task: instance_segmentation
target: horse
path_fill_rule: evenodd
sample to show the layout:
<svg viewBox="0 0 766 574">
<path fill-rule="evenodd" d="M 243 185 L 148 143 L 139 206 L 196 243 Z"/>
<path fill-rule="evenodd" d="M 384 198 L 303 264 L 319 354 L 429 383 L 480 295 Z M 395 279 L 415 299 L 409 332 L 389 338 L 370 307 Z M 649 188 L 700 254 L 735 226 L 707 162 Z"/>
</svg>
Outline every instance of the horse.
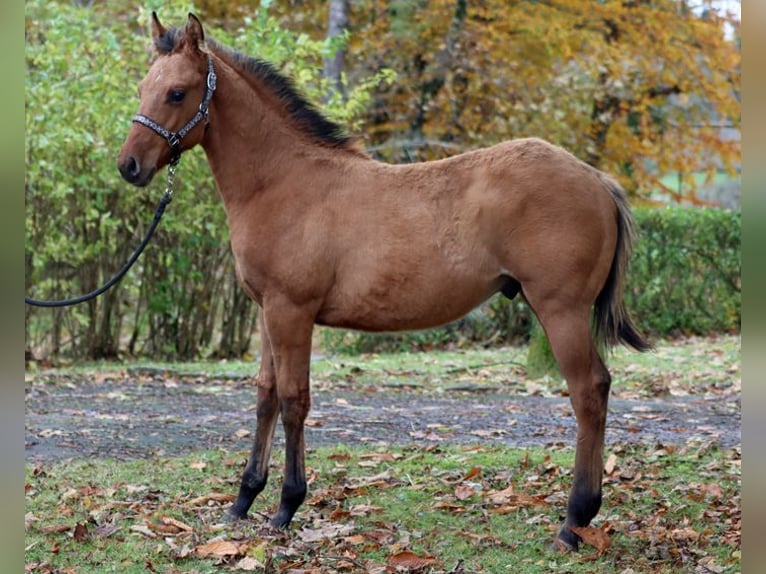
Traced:
<svg viewBox="0 0 766 574">
<path fill-rule="evenodd" d="M 651 348 L 630 317 L 623 300 L 624 278 L 635 233 L 626 193 L 614 179 L 557 146 L 537 138 L 514 139 L 440 160 L 398 165 L 372 159 L 355 139 L 308 101 L 292 81 L 269 62 L 239 52 L 206 37 L 200 20 L 191 12 L 183 29 L 163 26 L 154 12 L 150 21 L 155 57 L 139 86 L 139 109 L 116 161 L 123 179 L 136 186 L 146 186 L 163 166 L 174 167 L 183 152 L 199 144 L 203 148 L 225 209 L 238 282 L 260 308 L 261 359 L 257 380 L 256 434 L 234 503 L 226 510 L 229 519 L 243 519 L 266 483 L 275 425 L 281 415 L 286 455 L 279 507 L 268 524 L 286 529 L 306 495 L 304 424 L 310 408 L 310 351 L 314 325 L 383 332 L 432 328 L 458 319 L 499 291 L 510 299 L 520 294 L 540 321 L 567 386 L 578 426 L 573 479 L 564 522 L 553 545 L 576 550 L 582 539 L 570 527 L 587 527 L 601 508 L 605 424 L 611 378 L 599 352 L 621 343 L 642 352 Z"/>
</svg>

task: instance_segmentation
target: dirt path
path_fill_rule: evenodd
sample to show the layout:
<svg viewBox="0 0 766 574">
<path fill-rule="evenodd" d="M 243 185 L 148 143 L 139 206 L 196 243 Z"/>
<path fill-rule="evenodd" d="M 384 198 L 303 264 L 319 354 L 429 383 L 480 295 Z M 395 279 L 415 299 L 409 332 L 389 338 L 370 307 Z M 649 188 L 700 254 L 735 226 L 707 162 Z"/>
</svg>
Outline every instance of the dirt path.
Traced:
<svg viewBox="0 0 766 574">
<path fill-rule="evenodd" d="M 174 378 L 170 382 L 159 374 L 154 377 L 81 378 L 55 381 L 34 378 L 26 384 L 25 448 L 27 462 L 51 462 L 68 458 L 144 458 L 159 455 L 169 456 L 195 450 L 221 447 L 230 450 L 249 450 L 255 418 L 255 391 L 250 380 L 209 380 Z M 456 390 L 435 395 L 420 394 L 397 388 L 378 392 L 319 389 L 313 393 L 313 405 L 307 429 L 308 446 L 426 442 L 477 443 L 492 442 L 518 446 L 556 444 L 573 445 L 575 438 L 575 421 L 567 397 L 520 396 L 500 393 Z M 611 398 L 606 442 L 682 444 L 697 440 L 729 447 L 741 444 L 740 396 L 735 395 L 708 397 L 704 395 L 642 399 Z M 282 444 L 281 429 L 275 439 Z"/>
</svg>

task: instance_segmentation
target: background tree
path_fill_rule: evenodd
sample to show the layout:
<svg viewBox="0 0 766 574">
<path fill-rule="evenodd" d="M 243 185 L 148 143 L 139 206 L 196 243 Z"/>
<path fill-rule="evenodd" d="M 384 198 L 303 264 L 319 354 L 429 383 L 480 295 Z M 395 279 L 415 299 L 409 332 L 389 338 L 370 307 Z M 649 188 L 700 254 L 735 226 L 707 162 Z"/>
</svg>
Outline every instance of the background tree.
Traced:
<svg viewBox="0 0 766 574">
<path fill-rule="evenodd" d="M 587 0 L 506 1 L 420 0 L 415 2 L 358 0 L 352 4 L 347 65 L 351 80 L 356 70 L 374 71 L 389 67 L 397 73 L 396 83 L 378 88 L 362 129 L 370 148 L 383 158 L 400 160 L 405 148 L 412 160 L 440 157 L 514 137 L 539 136 L 560 144 L 588 162 L 616 175 L 632 192 L 646 196 L 658 190 L 673 193 L 662 179 L 668 173 L 683 173 L 684 198 L 695 202 L 698 181 L 691 174 L 702 172 L 709 181 L 721 170 L 735 176 L 741 158 L 740 141 L 721 137 L 721 126 L 740 127 L 740 54 L 736 41 L 736 20 L 712 11 L 695 12 L 688 2 L 675 0 L 594 2 Z M 735 34 L 726 34 L 726 27 L 734 26 Z"/>
<path fill-rule="evenodd" d="M 329 0 L 328 4 L 327 33 L 328 44 L 330 53 L 324 59 L 324 78 L 329 82 L 329 89 L 342 97 L 345 97 L 345 88 L 343 80 L 346 34 L 349 23 L 349 0 Z"/>
</svg>

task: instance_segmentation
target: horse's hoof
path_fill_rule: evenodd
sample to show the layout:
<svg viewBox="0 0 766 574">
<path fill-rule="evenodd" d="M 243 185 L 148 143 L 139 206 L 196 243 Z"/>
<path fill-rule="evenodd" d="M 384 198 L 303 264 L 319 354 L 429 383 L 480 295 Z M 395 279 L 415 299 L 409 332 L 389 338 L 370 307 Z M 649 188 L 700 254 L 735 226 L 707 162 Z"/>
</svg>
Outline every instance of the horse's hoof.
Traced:
<svg viewBox="0 0 766 574">
<path fill-rule="evenodd" d="M 222 517 L 222 522 L 227 523 L 233 523 L 238 521 L 247 519 L 247 514 L 245 513 L 244 515 L 234 512 L 230 509 L 224 513 Z"/>
<path fill-rule="evenodd" d="M 273 516 L 269 522 L 269 526 L 276 529 L 281 530 L 286 530 L 290 524 L 292 517 L 286 513 L 280 511 Z"/>
<path fill-rule="evenodd" d="M 552 549 L 563 553 L 570 552 L 577 552 L 579 549 L 580 537 L 569 529 L 569 527 L 565 525 L 561 529 L 551 546 Z"/>
</svg>

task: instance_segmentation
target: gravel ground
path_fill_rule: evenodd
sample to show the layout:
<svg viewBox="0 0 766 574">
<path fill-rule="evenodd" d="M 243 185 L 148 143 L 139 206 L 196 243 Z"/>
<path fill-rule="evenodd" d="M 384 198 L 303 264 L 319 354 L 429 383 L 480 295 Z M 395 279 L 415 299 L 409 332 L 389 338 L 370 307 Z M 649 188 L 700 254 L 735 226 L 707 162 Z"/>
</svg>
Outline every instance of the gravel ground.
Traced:
<svg viewBox="0 0 766 574">
<path fill-rule="evenodd" d="M 100 458 L 133 459 L 220 447 L 229 450 L 249 450 L 255 423 L 255 389 L 251 380 L 165 379 L 160 375 L 134 377 L 129 374 L 112 378 L 69 377 L 52 382 L 44 377 L 30 376 L 26 386 L 25 447 L 27 463 L 53 462 L 69 458 Z M 574 415 L 567 397 L 522 396 L 476 390 L 456 390 L 435 394 L 411 393 L 405 388 L 354 391 L 318 389 L 313 394 L 313 406 L 307 425 L 307 446 L 364 444 L 369 445 L 421 443 L 499 443 L 518 446 L 574 445 L 576 430 Z M 741 418 L 740 395 L 710 397 L 703 395 L 641 399 L 611 398 L 607 428 L 607 443 L 641 443 L 682 444 L 697 441 L 729 447 L 741 444 Z M 283 444 L 280 428 L 276 436 L 277 444 Z"/>
</svg>

